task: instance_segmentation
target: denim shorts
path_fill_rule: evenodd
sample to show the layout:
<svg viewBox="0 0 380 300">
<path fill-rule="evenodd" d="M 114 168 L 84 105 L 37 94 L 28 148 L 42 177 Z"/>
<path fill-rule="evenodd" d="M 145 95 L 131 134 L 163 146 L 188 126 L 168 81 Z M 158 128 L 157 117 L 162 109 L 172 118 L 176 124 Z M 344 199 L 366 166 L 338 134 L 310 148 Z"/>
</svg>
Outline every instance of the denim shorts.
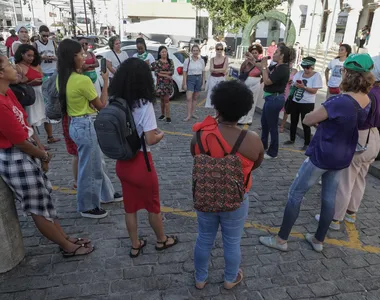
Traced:
<svg viewBox="0 0 380 300">
<path fill-rule="evenodd" d="M 202 75 L 188 75 L 187 80 L 187 91 L 194 92 L 200 92 L 202 87 Z"/>
</svg>

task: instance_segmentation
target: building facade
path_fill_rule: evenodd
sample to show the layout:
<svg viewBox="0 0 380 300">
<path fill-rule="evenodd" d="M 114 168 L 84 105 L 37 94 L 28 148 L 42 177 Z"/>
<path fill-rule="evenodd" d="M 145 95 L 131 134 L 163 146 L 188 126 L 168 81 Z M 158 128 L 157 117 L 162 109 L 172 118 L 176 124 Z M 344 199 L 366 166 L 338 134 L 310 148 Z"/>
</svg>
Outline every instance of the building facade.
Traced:
<svg viewBox="0 0 380 300">
<path fill-rule="evenodd" d="M 0 0 L 0 31 L 7 31 L 10 29 L 15 27 L 18 23 L 23 21 L 23 17 L 22 10 L 21 0 Z"/>
</svg>

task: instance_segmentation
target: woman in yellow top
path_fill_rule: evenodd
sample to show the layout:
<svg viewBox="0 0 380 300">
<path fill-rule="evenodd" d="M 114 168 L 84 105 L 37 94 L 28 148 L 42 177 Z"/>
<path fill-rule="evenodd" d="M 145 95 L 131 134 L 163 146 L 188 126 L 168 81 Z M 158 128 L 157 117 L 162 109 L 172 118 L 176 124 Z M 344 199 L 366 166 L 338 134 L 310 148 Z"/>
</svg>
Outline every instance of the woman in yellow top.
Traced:
<svg viewBox="0 0 380 300">
<path fill-rule="evenodd" d="M 64 115 L 67 114 L 71 118 L 69 132 L 72 139 L 78 147 L 79 164 L 78 165 L 78 177 L 77 198 L 78 210 L 83 217 L 94 218 L 103 218 L 107 216 L 107 212 L 100 208 L 100 199 L 106 203 L 114 201 L 114 190 L 111 182 L 104 170 L 102 153 L 98 144 L 93 123 L 96 116 L 96 110 L 101 110 L 106 104 L 108 95 L 107 89 L 103 89 L 100 99 L 91 80 L 88 76 L 80 74 L 85 60 L 84 50 L 77 41 L 67 39 L 62 41 L 58 50 L 58 81 L 59 97 Z M 102 75 L 106 87 L 108 85 L 108 71 Z"/>
</svg>

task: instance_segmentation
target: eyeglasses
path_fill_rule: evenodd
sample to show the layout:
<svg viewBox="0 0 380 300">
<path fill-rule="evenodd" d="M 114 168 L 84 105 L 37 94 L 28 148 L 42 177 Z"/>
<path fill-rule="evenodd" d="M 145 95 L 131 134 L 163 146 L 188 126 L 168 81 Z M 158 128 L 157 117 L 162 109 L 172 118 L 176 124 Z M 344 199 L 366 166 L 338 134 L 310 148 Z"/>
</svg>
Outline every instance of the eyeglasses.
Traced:
<svg viewBox="0 0 380 300">
<path fill-rule="evenodd" d="M 0 71 L 4 70 L 8 67 L 10 66 L 14 69 L 16 69 L 16 66 L 12 60 L 8 60 L 9 63 L 5 66 L 1 68 L 0 67 Z"/>
<path fill-rule="evenodd" d="M 87 54 L 83 53 L 82 54 L 80 53 L 79 53 L 74 56 L 80 56 L 80 55 L 84 58 L 88 57 L 87 56 Z"/>
<path fill-rule="evenodd" d="M 89 44 L 86 42 L 81 44 L 83 45 L 82 46 L 84 46 L 84 45 L 87 46 Z"/>
<path fill-rule="evenodd" d="M 223 51 L 223 49 L 222 48 L 218 48 L 215 50 L 219 51 Z"/>
<path fill-rule="evenodd" d="M 40 35 L 43 37 L 48 38 L 50 36 L 48 35 Z"/>
</svg>

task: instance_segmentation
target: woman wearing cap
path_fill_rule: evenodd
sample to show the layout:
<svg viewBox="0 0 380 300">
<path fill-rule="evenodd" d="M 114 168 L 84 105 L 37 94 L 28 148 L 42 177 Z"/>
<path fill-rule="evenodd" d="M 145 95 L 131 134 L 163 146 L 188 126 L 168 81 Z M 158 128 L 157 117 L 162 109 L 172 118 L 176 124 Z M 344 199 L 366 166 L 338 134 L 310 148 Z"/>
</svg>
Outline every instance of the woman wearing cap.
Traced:
<svg viewBox="0 0 380 300">
<path fill-rule="evenodd" d="M 228 59 L 224 54 L 223 44 L 221 43 L 217 43 L 216 46 L 216 56 L 210 59 L 210 75 L 208 81 L 207 80 L 208 92 L 207 97 L 205 105 L 206 108 L 213 108 L 212 104 L 211 103 L 211 94 L 214 87 L 219 83 L 223 81 L 225 82 L 228 65 Z"/>
<path fill-rule="evenodd" d="M 340 85 L 342 78 L 341 70 L 343 67 L 344 62 L 351 53 L 352 49 L 348 44 L 342 44 L 339 49 L 338 56 L 330 62 L 325 70 L 325 77 L 327 85 L 327 94 L 326 99 L 341 93 L 340 89 Z M 330 73 L 331 69 L 331 77 L 329 77 Z"/>
<path fill-rule="evenodd" d="M 111 82 L 113 78 L 115 73 L 122 62 L 128 59 L 128 54 L 124 51 L 121 50 L 121 44 L 120 39 L 116 36 L 114 36 L 109 39 L 108 44 L 111 50 L 107 53 L 106 53 L 105 57 L 107 61 L 107 68 L 109 71 L 109 80 L 111 84 Z"/>
<path fill-rule="evenodd" d="M 344 220 L 350 223 L 355 223 L 356 219 L 356 214 L 360 206 L 364 194 L 366 183 L 366 177 L 369 167 L 374 161 L 380 150 L 380 141 L 379 132 L 376 127 L 380 127 L 380 55 L 373 58 L 374 64 L 374 68 L 372 72 L 376 81 L 369 94 L 372 103 L 371 110 L 365 123 L 358 127 L 359 138 L 357 150 L 349 167 L 343 170 L 341 176 L 337 190 L 334 219 L 330 225 L 330 229 L 336 230 L 340 230 L 340 222 Z M 319 218 L 318 214 L 315 218 Z"/>
<path fill-rule="evenodd" d="M 257 103 L 263 96 L 263 85 L 261 82 L 261 69 L 256 66 L 256 63 L 259 63 L 262 58 L 263 49 L 260 44 L 255 44 L 250 46 L 246 55 L 246 59 L 241 66 L 240 73 L 244 72 L 248 72 L 248 78 L 244 81 L 248 88 L 252 91 L 253 95 L 253 102 L 252 109 L 248 113 L 248 114 L 239 119 L 238 125 L 252 125 L 253 117 Z"/>
<path fill-rule="evenodd" d="M 360 128 L 367 118 L 371 101 L 367 95 L 374 83 L 374 77 L 370 71 L 373 67 L 373 61 L 368 54 L 359 54 L 348 57 L 343 67 L 341 87 L 344 93 L 335 97 L 330 98 L 314 111 L 306 115 L 303 122 L 309 126 L 318 126 L 315 134 L 306 152 L 306 159 L 300 168 L 290 188 L 281 228 L 277 236 L 260 237 L 260 242 L 269 247 L 284 251 L 288 249 L 287 241 L 293 226 L 298 217 L 302 200 L 309 189 L 322 177 L 321 208 L 321 214 L 317 231 L 314 235 L 307 232 L 306 239 L 315 251 L 319 252 L 323 251 L 323 243 L 334 214 L 334 209 L 337 190 L 342 170 L 349 166 L 355 153 L 358 141 L 358 125 Z"/>
<path fill-rule="evenodd" d="M 307 57 L 302 60 L 301 65 L 304 71 L 300 71 L 293 77 L 293 84 L 296 89 L 293 95 L 290 106 L 291 117 L 290 136 L 290 140 L 283 143 L 286 145 L 290 145 L 295 143 L 297 127 L 298 125 L 300 115 L 302 123 L 304 119 L 306 114 L 311 112 L 314 110 L 316 94 L 323 85 L 322 79 L 319 73 L 314 71 L 314 67 L 316 62 L 316 59 L 312 57 Z M 304 132 L 304 145 L 302 150 L 306 150 L 311 141 L 311 130 L 309 126 L 303 123 L 302 124 Z"/>
</svg>

